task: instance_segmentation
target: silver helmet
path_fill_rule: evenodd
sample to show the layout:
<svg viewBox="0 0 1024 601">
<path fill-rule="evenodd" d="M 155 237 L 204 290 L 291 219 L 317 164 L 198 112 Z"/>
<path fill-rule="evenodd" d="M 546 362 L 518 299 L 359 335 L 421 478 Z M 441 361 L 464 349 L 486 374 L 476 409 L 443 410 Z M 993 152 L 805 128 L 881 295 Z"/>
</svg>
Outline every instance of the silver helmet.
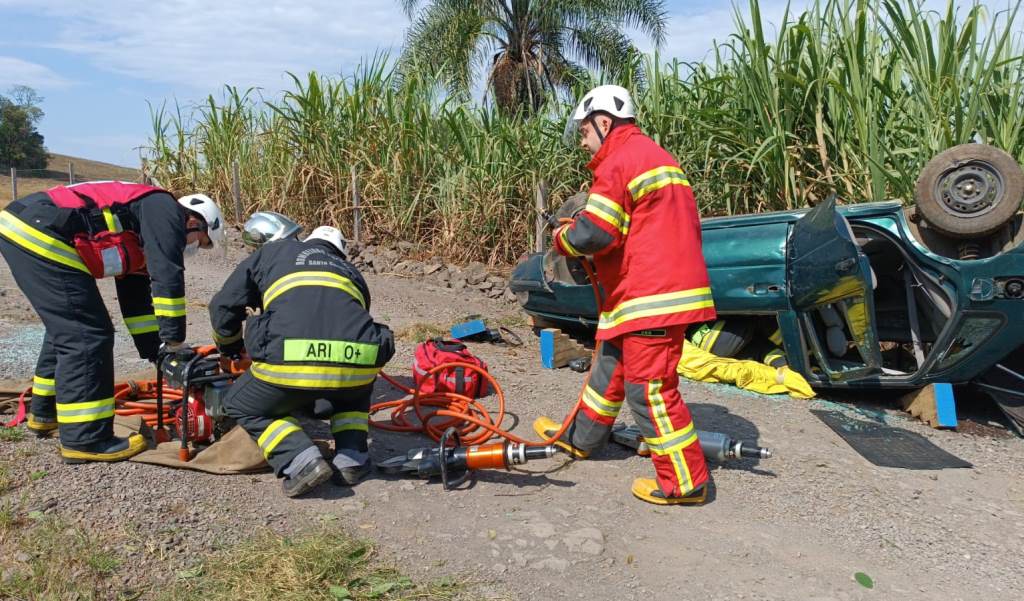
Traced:
<svg viewBox="0 0 1024 601">
<path fill-rule="evenodd" d="M 253 214 L 244 225 L 242 236 L 244 242 L 248 245 L 258 247 L 270 242 L 287 238 L 297 238 L 303 227 L 281 214 L 270 211 L 262 211 Z"/>
</svg>

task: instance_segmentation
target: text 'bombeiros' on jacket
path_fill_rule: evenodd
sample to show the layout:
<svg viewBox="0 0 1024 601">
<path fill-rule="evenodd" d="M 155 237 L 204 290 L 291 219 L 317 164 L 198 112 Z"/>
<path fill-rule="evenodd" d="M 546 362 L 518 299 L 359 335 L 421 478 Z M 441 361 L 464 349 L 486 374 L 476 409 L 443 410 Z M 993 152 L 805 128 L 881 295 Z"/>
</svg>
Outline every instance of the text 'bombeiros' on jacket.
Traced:
<svg viewBox="0 0 1024 601">
<path fill-rule="evenodd" d="M 209 307 L 215 342 L 226 353 L 238 352 L 243 344 L 252 360 L 251 374 L 258 379 L 280 386 L 304 389 L 333 389 L 369 385 L 394 353 L 393 334 L 386 325 L 375 323 L 370 314 L 370 293 L 364 280 L 355 267 L 343 258 L 331 244 L 321 240 L 307 242 L 281 240 L 266 244 L 243 261 L 212 300 Z M 261 311 L 247 318 L 246 307 Z"/>
</svg>

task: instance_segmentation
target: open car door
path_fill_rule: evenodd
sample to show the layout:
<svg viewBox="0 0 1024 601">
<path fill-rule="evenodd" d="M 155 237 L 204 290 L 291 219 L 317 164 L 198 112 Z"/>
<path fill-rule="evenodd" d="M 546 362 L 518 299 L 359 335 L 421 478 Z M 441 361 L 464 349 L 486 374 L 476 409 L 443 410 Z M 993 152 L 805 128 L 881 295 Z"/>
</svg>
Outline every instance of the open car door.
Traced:
<svg viewBox="0 0 1024 601">
<path fill-rule="evenodd" d="M 873 296 L 873 276 L 868 258 L 859 250 L 849 224 L 836 209 L 834 195 L 807 213 L 792 226 L 787 243 L 787 279 L 791 305 L 798 315 L 802 333 L 812 354 L 811 373 L 815 365 L 833 381 L 844 381 L 880 373 L 882 363 L 875 322 Z"/>
</svg>

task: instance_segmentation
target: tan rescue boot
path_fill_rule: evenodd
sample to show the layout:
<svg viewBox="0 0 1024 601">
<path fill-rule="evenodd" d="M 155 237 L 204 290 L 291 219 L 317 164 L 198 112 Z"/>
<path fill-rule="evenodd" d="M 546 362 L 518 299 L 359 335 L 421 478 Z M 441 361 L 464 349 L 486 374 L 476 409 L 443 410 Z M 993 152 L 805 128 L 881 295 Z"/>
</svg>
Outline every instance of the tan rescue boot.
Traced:
<svg viewBox="0 0 1024 601">
<path fill-rule="evenodd" d="M 546 440 L 554 436 L 559 430 L 562 424 L 556 422 L 545 416 L 542 416 L 535 419 L 533 426 L 535 432 Z M 579 459 L 585 459 L 589 456 L 588 452 L 575 447 L 569 443 L 558 439 L 552 443 L 573 457 Z"/>
<path fill-rule="evenodd" d="M 65 463 L 76 464 L 91 462 L 115 462 L 125 460 L 146 450 L 147 445 L 143 436 L 139 434 L 133 434 L 126 438 L 115 437 L 110 440 L 79 448 L 72 448 L 61 445 L 59 447 L 60 453 Z"/>
<path fill-rule="evenodd" d="M 45 437 L 58 430 L 58 423 L 55 419 L 53 420 L 40 419 L 35 417 L 30 413 L 28 413 L 26 421 L 26 428 L 37 436 L 40 437 Z"/>
<path fill-rule="evenodd" d="M 703 504 L 706 500 L 707 487 L 705 485 L 685 496 L 679 497 L 670 497 L 665 495 L 655 479 L 642 478 L 638 478 L 634 480 L 632 487 L 632 492 L 634 496 L 646 502 L 659 505 L 694 505 Z"/>
</svg>

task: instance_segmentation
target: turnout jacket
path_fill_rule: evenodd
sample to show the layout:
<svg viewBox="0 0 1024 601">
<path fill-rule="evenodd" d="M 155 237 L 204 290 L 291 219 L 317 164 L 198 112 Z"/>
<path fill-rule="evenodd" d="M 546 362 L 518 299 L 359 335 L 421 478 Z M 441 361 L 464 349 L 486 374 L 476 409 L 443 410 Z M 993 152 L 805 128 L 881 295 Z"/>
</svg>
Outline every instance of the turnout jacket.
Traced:
<svg viewBox="0 0 1024 601">
<path fill-rule="evenodd" d="M 716 315 L 702 250 L 700 221 L 693 193 L 688 181 L 673 157 L 631 123 L 612 130 L 587 167 L 594 173 L 587 204 L 572 222 L 557 228 L 553 234 L 556 251 L 567 256 L 592 255 L 604 294 L 600 310 L 597 339 L 608 340 L 631 332 L 713 320 Z"/>
<path fill-rule="evenodd" d="M 240 263 L 211 302 L 209 308 L 215 341 L 223 353 L 239 352 L 243 344 L 252 360 L 251 375 L 273 385 L 303 389 L 335 389 L 369 385 L 394 353 L 393 334 L 387 326 L 375 323 L 370 314 L 370 293 L 363 278 L 355 267 L 344 259 L 330 243 L 320 240 L 305 242 L 287 239 L 266 244 Z M 262 310 L 259 314 L 246 318 L 246 307 Z"/>
<path fill-rule="evenodd" d="M 91 275 L 73 245 L 74 236 L 116 228 L 137 233 L 146 265 L 114 280 L 122 315 L 141 357 L 155 359 L 161 341 L 180 342 L 186 338 L 186 311 L 183 252 L 186 244 L 187 212 L 168 191 L 145 185 L 110 181 L 62 186 L 15 200 L 0 212 L 0 235 L 26 251 L 54 263 Z M 59 207 L 53 195 L 68 197 L 67 190 L 83 201 L 84 208 Z M 99 205 L 109 205 L 109 212 L 94 208 L 100 198 Z"/>
</svg>

